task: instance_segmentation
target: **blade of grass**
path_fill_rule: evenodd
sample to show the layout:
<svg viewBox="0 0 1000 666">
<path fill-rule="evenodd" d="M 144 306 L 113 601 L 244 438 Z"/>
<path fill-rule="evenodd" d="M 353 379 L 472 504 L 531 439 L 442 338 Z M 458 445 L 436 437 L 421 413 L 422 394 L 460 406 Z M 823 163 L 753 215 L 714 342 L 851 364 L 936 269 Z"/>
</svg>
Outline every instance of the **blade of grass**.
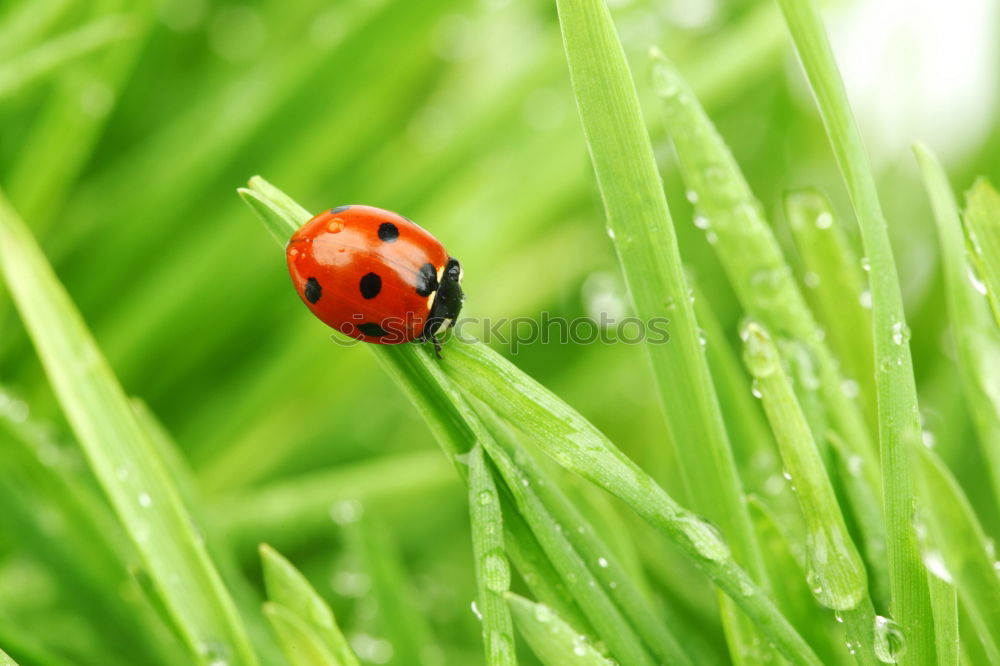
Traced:
<svg viewBox="0 0 1000 666">
<path fill-rule="evenodd" d="M 481 344 L 453 344 L 440 366 L 454 383 L 485 403 L 507 422 L 515 424 L 559 464 L 616 496 L 680 547 L 693 563 L 729 596 L 785 654 L 804 663 L 816 663 L 816 657 L 765 595 L 733 560 L 728 546 L 714 526 L 682 508 L 647 475 L 580 415 L 549 391 Z"/>
<path fill-rule="evenodd" d="M 817 189 L 803 189 L 787 193 L 783 202 L 785 215 L 803 265 L 805 292 L 823 325 L 830 348 L 842 365 L 845 378 L 844 392 L 858 398 L 873 431 L 877 428 L 875 377 L 871 332 L 871 311 L 865 304 L 870 294 L 861 264 L 849 242 L 846 232 L 826 196 Z"/>
<path fill-rule="evenodd" d="M 277 603 L 265 602 L 262 607 L 265 616 L 269 622 L 282 649 L 291 666 L 344 666 L 332 654 L 311 626 L 297 614 Z"/>
<path fill-rule="evenodd" d="M 550 608 L 542 604 L 535 603 L 512 593 L 506 593 L 505 598 L 517 623 L 518 629 L 541 662 L 547 666 L 611 666 L 611 662 L 606 659 L 588 642 Z"/>
<path fill-rule="evenodd" d="M 2 650 L 0 650 L 0 666 L 18 666 L 16 662 L 8 655 Z"/>
<path fill-rule="evenodd" d="M 993 486 L 994 498 L 1000 503 L 1000 375 L 996 372 L 1000 365 L 1000 332 L 991 314 L 988 302 L 969 280 L 972 269 L 966 258 L 966 246 L 957 203 L 943 170 L 929 149 L 918 143 L 914 149 L 933 208 L 941 246 L 949 320 L 959 361 L 958 366 L 967 403 L 979 436 L 978 440 Z"/>
<path fill-rule="evenodd" d="M 922 487 L 920 531 L 926 531 L 924 560 L 932 574 L 954 582 L 972 621 L 979 638 L 983 641 L 992 663 L 1000 662 L 1000 641 L 995 630 L 1000 624 L 1000 577 L 997 573 L 998 567 L 987 537 L 960 485 L 933 452 L 921 445 L 915 445 L 915 461 Z"/>
<path fill-rule="evenodd" d="M 762 560 L 742 494 L 741 484 L 701 344 L 671 217 L 633 80 L 609 10 L 604 0 L 556 0 L 572 85 L 608 223 L 636 315 L 646 322 L 669 314 L 671 329 L 671 344 L 646 346 L 672 442 L 699 442 L 699 447 L 677 446 L 677 452 L 687 490 L 695 509 L 720 526 L 735 550 L 737 560 L 767 589 Z M 742 618 L 727 601 L 722 601 L 735 656 L 755 654 L 758 642 Z"/>
<path fill-rule="evenodd" d="M 269 601 L 274 602 L 298 617 L 319 639 L 333 657 L 336 663 L 345 666 L 357 666 L 359 662 L 344 637 L 329 606 L 315 591 L 307 579 L 286 559 L 267 544 L 261 544 L 259 549 L 262 563 L 265 584 Z"/>
<path fill-rule="evenodd" d="M 504 600 L 504 595 L 510 589 L 510 571 L 503 540 L 503 517 L 497 492 L 491 472 L 487 465 L 481 445 L 475 445 L 469 455 L 469 488 L 468 493 L 471 518 L 473 551 L 478 590 L 479 612 L 481 616 L 483 640 L 486 651 L 487 665 L 494 666 L 518 663 L 513 642 L 513 628 L 510 612 Z"/>
<path fill-rule="evenodd" d="M 815 97 L 834 153 L 859 223 L 870 270 L 883 497 L 892 601 L 890 611 L 903 628 L 907 641 L 906 664 L 930 664 L 935 656 L 933 623 L 928 586 L 911 520 L 914 490 L 907 458 L 909 443 L 919 443 L 922 437 L 917 397 L 901 291 L 887 227 L 861 135 L 851 111 L 846 92 L 814 0 L 778 0 L 807 79 Z"/>
<path fill-rule="evenodd" d="M 256 659 L 233 603 L 192 524 L 177 492 L 130 406 L 125 395 L 77 311 L 28 230 L 4 198 L 0 194 L 0 267 L 57 395 L 94 472 L 134 543 L 197 661 L 205 663 L 222 658 L 241 664 L 256 664 Z"/>
<path fill-rule="evenodd" d="M 985 178 L 980 178 L 966 194 L 965 226 L 976 256 L 978 270 L 993 309 L 994 316 L 1000 323 L 1000 195 Z"/>
<path fill-rule="evenodd" d="M 85 26 L 56 37 L 11 60 L 0 66 L 0 99 L 15 95 L 21 89 L 33 81 L 41 78 L 63 65 L 105 46 L 114 41 L 131 36 L 134 27 L 132 22 L 127 16 L 110 16 L 98 19 Z"/>
<path fill-rule="evenodd" d="M 956 587 L 951 583 L 931 574 L 929 581 L 936 636 L 936 666 L 957 666 L 960 662 L 961 642 L 959 630 L 958 599 Z"/>
<path fill-rule="evenodd" d="M 766 331 L 758 324 L 750 322 L 743 329 L 745 363 L 753 376 L 777 440 L 786 471 L 791 481 L 806 524 L 807 573 L 810 590 L 821 604 L 838 612 L 844 621 L 856 660 L 861 664 L 875 664 L 875 655 L 871 638 L 875 620 L 873 608 L 867 594 L 867 578 L 865 568 L 850 536 L 822 460 L 805 417 L 797 401 L 788 376 L 783 368 L 777 348 Z"/>
</svg>

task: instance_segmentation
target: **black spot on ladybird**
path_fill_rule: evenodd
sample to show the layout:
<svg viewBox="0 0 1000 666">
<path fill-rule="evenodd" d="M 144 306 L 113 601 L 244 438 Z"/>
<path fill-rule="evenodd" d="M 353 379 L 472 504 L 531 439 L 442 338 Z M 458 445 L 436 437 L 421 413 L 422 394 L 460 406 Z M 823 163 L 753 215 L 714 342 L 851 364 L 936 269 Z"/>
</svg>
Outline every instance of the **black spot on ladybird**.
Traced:
<svg viewBox="0 0 1000 666">
<path fill-rule="evenodd" d="M 322 289 L 317 279 L 313 277 L 308 277 L 304 290 L 305 299 L 314 304 L 322 297 Z"/>
<path fill-rule="evenodd" d="M 357 328 L 365 335 L 371 337 L 381 337 L 387 335 L 387 331 L 377 324 L 369 322 L 358 325 Z"/>
<path fill-rule="evenodd" d="M 399 237 L 399 230 L 395 224 L 388 222 L 382 222 L 378 229 L 378 238 L 384 242 L 393 242 Z"/>
<path fill-rule="evenodd" d="M 351 208 L 353 206 L 349 205 L 344 205 L 346 206 L 341 206 L 330 209 L 329 213 L 333 214 L 336 214 L 347 210 Z"/>
<path fill-rule="evenodd" d="M 360 292 L 365 299 L 371 299 L 376 297 L 379 293 L 381 289 L 382 283 L 380 276 L 373 272 L 369 272 L 360 279 Z"/>
<path fill-rule="evenodd" d="M 418 271 L 416 281 L 416 291 L 420 296 L 427 297 L 436 291 L 438 287 L 437 274 L 434 265 L 428 262 L 422 265 Z"/>
</svg>

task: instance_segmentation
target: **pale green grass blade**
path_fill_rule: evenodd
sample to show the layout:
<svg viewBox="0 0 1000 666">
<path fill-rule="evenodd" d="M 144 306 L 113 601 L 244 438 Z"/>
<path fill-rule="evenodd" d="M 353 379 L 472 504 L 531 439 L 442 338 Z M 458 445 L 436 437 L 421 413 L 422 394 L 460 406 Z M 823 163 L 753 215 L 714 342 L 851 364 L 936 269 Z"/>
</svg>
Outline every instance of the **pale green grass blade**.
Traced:
<svg viewBox="0 0 1000 666">
<path fill-rule="evenodd" d="M 604 0 L 557 0 L 556 4 L 575 97 L 607 219 L 608 231 L 613 239 L 635 313 L 644 322 L 660 316 L 670 318 L 670 344 L 646 346 L 673 442 L 699 442 L 699 447 L 677 446 L 677 455 L 693 507 L 718 525 L 733 545 L 737 560 L 766 588 L 762 560 L 742 494 L 742 490 L 701 343 L 668 206 L 632 77 L 609 10 Z M 725 601 L 721 602 L 731 618 L 727 625 L 735 654 L 753 654 L 760 640 L 748 631 L 745 620 Z"/>
<path fill-rule="evenodd" d="M 803 265 L 803 281 L 806 295 L 823 326 L 829 346 L 841 363 L 844 377 L 844 392 L 858 398 L 873 432 L 877 427 L 875 376 L 871 330 L 870 294 L 862 266 L 849 241 L 842 223 L 835 214 L 829 201 L 823 193 L 813 188 L 789 192 L 784 199 L 784 212 Z"/>
<path fill-rule="evenodd" d="M 179 496 L 121 388 L 78 313 L 22 221 L 4 200 L 0 197 L 0 267 L 68 419 L 74 429 L 93 470 L 134 543 L 197 660 L 206 663 L 223 658 L 235 664 L 256 664 L 256 659 L 234 605 L 193 526 Z"/>
<path fill-rule="evenodd" d="M 486 649 L 486 661 L 489 666 L 500 666 L 517 663 L 515 647 L 513 641 L 513 626 L 509 610 L 503 597 L 510 589 L 510 571 L 503 539 L 504 527 L 499 496 L 481 446 L 475 445 L 469 455 L 469 501 L 471 517 L 473 552 L 478 589 L 478 609 L 481 616 L 484 645 Z"/>
<path fill-rule="evenodd" d="M 792 484 L 806 524 L 807 581 L 812 593 L 821 604 L 838 612 L 843 620 L 858 664 L 874 664 L 875 657 L 872 639 L 875 617 L 867 591 L 867 577 L 865 568 L 850 536 L 822 460 L 805 417 L 798 403 L 776 347 L 767 332 L 758 324 L 751 322 L 742 331 L 746 365 L 753 376 L 777 440 L 786 472 Z"/>
<path fill-rule="evenodd" d="M 1000 657 L 1000 641 L 995 630 L 1000 624 L 1000 576 L 993 548 L 962 488 L 944 464 L 926 447 L 917 444 L 913 450 L 923 489 L 922 495 L 920 530 L 926 532 L 924 560 L 930 573 L 956 585 L 963 605 L 968 611 L 979 639 L 983 641 L 992 663 L 996 663 Z"/>
<path fill-rule="evenodd" d="M 727 544 L 712 524 L 682 508 L 649 477 L 589 423 L 556 396 L 481 344 L 450 345 L 441 365 L 452 381 L 486 404 L 509 423 L 515 424 L 559 464 L 615 495 L 672 541 L 738 605 L 785 654 L 804 663 L 816 663 L 816 657 L 765 595 L 753 583 L 746 572 L 734 562 Z"/>
<path fill-rule="evenodd" d="M 18 666 L 16 662 L 2 650 L 0 650 L 0 666 Z"/>
<path fill-rule="evenodd" d="M 546 666 L 611 666 L 612 662 L 608 661 L 583 637 L 547 606 L 532 602 L 513 593 L 507 593 L 506 598 L 520 632 L 541 662 Z"/>
<path fill-rule="evenodd" d="M 85 26 L 59 36 L 48 41 L 23 54 L 17 58 L 0 65 L 0 99 L 15 95 L 19 90 L 63 65 L 120 39 L 133 35 L 134 24 L 125 16 L 111 16 L 96 20 Z"/>
<path fill-rule="evenodd" d="M 934 618 L 936 647 L 936 666 L 957 666 L 960 662 L 960 655 L 962 643 L 959 630 L 958 597 L 955 585 L 936 576 L 932 575 L 928 578 Z"/>
<path fill-rule="evenodd" d="M 341 631 L 329 606 L 315 591 L 307 579 L 286 559 L 267 544 L 261 544 L 260 551 L 265 584 L 269 601 L 276 603 L 296 616 L 312 630 L 329 651 L 337 663 L 343 666 L 357 666 L 358 661 Z"/>
<path fill-rule="evenodd" d="M 779 0 L 790 33 L 818 106 L 859 223 L 870 268 L 882 481 L 889 569 L 892 595 L 891 610 L 895 620 L 902 625 L 908 648 L 903 660 L 908 664 L 929 664 L 935 657 L 933 623 L 928 586 L 911 520 L 914 493 L 910 467 L 906 459 L 909 445 L 921 442 L 921 425 L 900 285 L 886 223 L 861 135 L 851 111 L 846 92 L 814 0 Z"/>
<path fill-rule="evenodd" d="M 914 149 L 934 211 L 941 246 L 949 319 L 959 361 L 958 366 L 969 411 L 977 430 L 979 443 L 993 486 L 994 497 L 1000 502 L 1000 330 L 992 316 L 988 301 L 969 280 L 973 270 L 967 259 L 966 246 L 957 203 L 943 170 L 931 152 L 921 144 L 916 144 Z"/>
<path fill-rule="evenodd" d="M 965 227 L 977 259 L 979 276 L 976 280 L 981 280 L 984 288 L 990 300 L 996 320 L 1000 323 L 1000 193 L 984 178 L 980 178 L 966 194 L 966 205 L 964 217 Z"/>
<path fill-rule="evenodd" d="M 291 666 L 345 666 L 335 658 L 311 626 L 299 616 L 281 605 L 273 602 L 265 602 L 262 611 L 269 622 L 288 661 Z"/>
</svg>

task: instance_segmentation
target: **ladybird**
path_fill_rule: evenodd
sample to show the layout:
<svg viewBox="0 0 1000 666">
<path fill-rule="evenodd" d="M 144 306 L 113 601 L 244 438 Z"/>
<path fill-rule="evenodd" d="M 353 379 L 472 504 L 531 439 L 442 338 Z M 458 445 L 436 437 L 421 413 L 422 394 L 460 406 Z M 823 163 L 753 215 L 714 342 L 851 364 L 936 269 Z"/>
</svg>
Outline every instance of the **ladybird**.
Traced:
<svg viewBox="0 0 1000 666">
<path fill-rule="evenodd" d="M 329 326 L 352 338 L 375 344 L 396 344 L 413 341 L 432 342 L 439 358 L 441 349 L 437 336 L 456 320 L 462 307 L 461 266 L 434 236 L 407 218 L 387 210 L 363 205 L 334 207 L 313 217 L 294 234 L 286 246 L 286 258 L 291 279 L 301 299 L 313 314 Z"/>
</svg>

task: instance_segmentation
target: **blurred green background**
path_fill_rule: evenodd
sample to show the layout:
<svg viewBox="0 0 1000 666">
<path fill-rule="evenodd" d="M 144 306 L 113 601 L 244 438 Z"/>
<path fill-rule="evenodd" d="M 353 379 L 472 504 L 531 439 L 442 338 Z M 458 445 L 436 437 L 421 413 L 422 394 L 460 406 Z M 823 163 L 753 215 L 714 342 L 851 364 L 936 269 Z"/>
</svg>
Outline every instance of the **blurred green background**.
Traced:
<svg viewBox="0 0 1000 666">
<path fill-rule="evenodd" d="M 360 656 L 371 663 L 412 663 L 397 641 L 423 635 L 424 663 L 477 663 L 481 660 L 464 490 L 416 413 L 363 347 L 336 346 L 291 290 L 281 253 L 234 192 L 258 172 L 314 211 L 351 202 L 397 210 L 432 231 L 465 266 L 466 315 L 477 317 L 593 316 L 627 307 L 569 86 L 553 3 L 520 0 L 162 1 L 18 0 L 0 6 L 0 184 L 38 238 L 128 392 L 143 400 L 175 439 L 197 481 L 212 529 L 232 537 L 237 564 L 259 588 L 254 545 L 266 539 L 283 550 L 331 601 Z M 920 137 L 947 160 L 954 187 L 964 190 L 979 173 L 1000 182 L 1000 11 L 989 0 L 971 0 L 944 11 L 934 2 L 871 1 L 828 5 L 832 35 L 876 165 L 904 287 L 926 428 L 961 479 L 973 500 L 989 490 L 981 468 L 962 449 L 969 427 L 941 314 L 944 306 L 934 229 L 908 144 Z M 109 610 L 130 588 L 125 577 L 103 602 L 120 568 L 93 565 L 102 556 L 58 496 L 84 489 L 81 502 L 102 502 L 5 290 L 0 292 L 0 465 L 0 600 L 0 639 L 86 664 L 143 663 L 141 640 Z M 789 236 L 779 210 L 783 191 L 811 184 L 826 189 L 843 215 L 850 212 L 823 131 L 792 57 L 777 10 L 769 1 L 612 1 L 613 10 L 644 100 L 649 101 L 646 50 L 655 43 L 680 65 L 731 147 L 783 240 Z M 669 463 L 661 458 L 662 420 L 639 346 L 532 344 L 520 350 L 515 362 L 573 405 L 637 460 L 654 466 L 667 488 L 679 488 Z M 645 105 L 684 256 L 712 308 L 734 340 L 740 312 L 703 232 L 695 228 L 655 103 Z M 404 589 L 417 626 L 399 628 L 385 612 L 383 590 Z M 71 486 L 51 487 L 50 469 Z"/>
</svg>

